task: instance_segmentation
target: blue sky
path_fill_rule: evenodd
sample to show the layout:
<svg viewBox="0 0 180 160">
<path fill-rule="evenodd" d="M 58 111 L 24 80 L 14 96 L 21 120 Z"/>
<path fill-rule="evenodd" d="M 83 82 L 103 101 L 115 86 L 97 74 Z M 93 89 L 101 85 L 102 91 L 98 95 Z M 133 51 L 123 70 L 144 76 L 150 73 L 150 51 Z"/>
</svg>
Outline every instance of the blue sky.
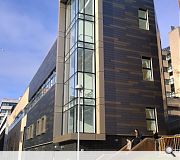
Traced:
<svg viewBox="0 0 180 160">
<path fill-rule="evenodd" d="M 35 73 L 49 50 L 55 39 L 57 34 L 58 6 L 58 0 L 0 0 L 0 98 L 17 98 L 22 95 L 29 83 Z M 178 19 L 179 19 L 178 12 L 178 0 L 154 0 L 155 4 L 156 10 L 159 26 L 161 33 L 162 43 L 163 47 L 168 46 L 168 33 L 170 30 L 170 26 L 173 25 L 177 26 L 179 24 Z"/>
</svg>

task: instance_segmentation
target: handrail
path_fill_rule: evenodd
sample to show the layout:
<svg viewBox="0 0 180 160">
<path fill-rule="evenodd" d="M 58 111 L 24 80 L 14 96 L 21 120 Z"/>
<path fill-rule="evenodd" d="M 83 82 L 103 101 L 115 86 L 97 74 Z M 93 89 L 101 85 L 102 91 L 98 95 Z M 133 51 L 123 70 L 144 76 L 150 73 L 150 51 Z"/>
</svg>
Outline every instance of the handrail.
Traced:
<svg viewBox="0 0 180 160">
<path fill-rule="evenodd" d="M 153 138 L 144 138 L 143 140 L 131 149 L 131 151 L 155 151 L 155 142 Z"/>
<path fill-rule="evenodd" d="M 155 151 L 155 142 L 153 138 L 144 138 L 142 141 L 132 148 L 129 150 L 132 151 Z M 121 151 L 129 151 L 127 148 L 127 145 L 123 146 L 120 150 Z"/>
<path fill-rule="evenodd" d="M 173 136 L 161 137 L 159 140 L 159 149 L 160 151 L 164 151 L 166 148 L 167 147 L 172 147 L 174 151 L 180 151 L 180 135 L 177 135 Z"/>
</svg>

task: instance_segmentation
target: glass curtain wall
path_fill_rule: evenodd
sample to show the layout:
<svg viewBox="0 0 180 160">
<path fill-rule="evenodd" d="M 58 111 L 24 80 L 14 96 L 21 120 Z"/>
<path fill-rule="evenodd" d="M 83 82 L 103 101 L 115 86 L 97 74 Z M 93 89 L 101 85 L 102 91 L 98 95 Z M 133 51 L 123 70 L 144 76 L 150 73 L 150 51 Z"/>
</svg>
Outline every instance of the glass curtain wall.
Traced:
<svg viewBox="0 0 180 160">
<path fill-rule="evenodd" d="M 64 96 L 63 119 L 63 134 L 72 133 L 76 133 L 77 131 L 77 92 L 75 88 L 77 84 L 81 84 L 83 87 L 83 91 L 81 94 L 80 122 L 80 132 L 89 133 L 95 133 L 95 49 L 94 51 L 95 46 L 94 41 L 95 43 L 94 32 L 95 28 L 94 21 L 94 0 L 68 0 L 66 7 L 66 25 L 65 48 L 65 59 L 64 82 Z"/>
</svg>

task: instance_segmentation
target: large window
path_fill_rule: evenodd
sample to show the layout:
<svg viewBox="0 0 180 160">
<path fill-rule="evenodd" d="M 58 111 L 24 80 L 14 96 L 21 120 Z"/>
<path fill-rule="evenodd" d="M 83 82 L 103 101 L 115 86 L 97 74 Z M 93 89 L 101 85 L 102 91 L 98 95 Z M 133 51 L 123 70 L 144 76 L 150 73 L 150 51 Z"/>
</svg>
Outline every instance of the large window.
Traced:
<svg viewBox="0 0 180 160">
<path fill-rule="evenodd" d="M 148 14 L 148 10 L 140 9 L 138 11 L 139 25 L 139 27 L 140 29 L 149 30 L 149 23 Z"/>
<path fill-rule="evenodd" d="M 76 128 L 77 122 L 77 92 L 75 88 L 77 84 L 81 84 L 83 87 L 83 91 L 81 95 L 80 123 L 80 131 L 82 132 L 95 133 L 95 58 L 94 41 L 95 43 L 94 34 L 94 26 L 95 28 L 94 19 L 94 0 L 70 0 L 67 5 L 66 10 L 66 26 L 65 49 L 65 61 L 64 84 L 64 96 L 63 119 L 63 134 L 72 133 L 77 132 L 77 126 Z"/>
<path fill-rule="evenodd" d="M 56 82 L 56 71 L 53 71 L 49 76 L 44 82 L 41 87 L 40 87 L 36 93 L 30 101 L 27 108 L 26 107 L 26 112 L 27 112 L 32 108 L 33 108 L 36 103 L 47 93 Z"/>
<path fill-rule="evenodd" d="M 149 81 L 153 81 L 153 74 L 152 63 L 152 59 L 149 57 L 144 57 L 143 55 L 142 60 L 142 66 L 143 80 Z"/>
<path fill-rule="evenodd" d="M 147 130 L 150 131 L 157 131 L 157 118 L 156 109 L 154 108 L 146 108 L 146 116 Z"/>
</svg>

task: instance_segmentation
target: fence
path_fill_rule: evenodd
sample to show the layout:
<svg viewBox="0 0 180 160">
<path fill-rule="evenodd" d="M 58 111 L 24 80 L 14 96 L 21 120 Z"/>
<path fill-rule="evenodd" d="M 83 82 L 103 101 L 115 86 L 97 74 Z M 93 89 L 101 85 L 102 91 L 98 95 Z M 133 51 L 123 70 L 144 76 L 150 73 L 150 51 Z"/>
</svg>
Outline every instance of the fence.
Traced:
<svg viewBox="0 0 180 160">
<path fill-rule="evenodd" d="M 180 151 L 180 135 L 177 135 L 173 136 L 163 137 L 159 139 L 159 150 L 161 151 L 165 151 L 166 147 L 170 147 L 173 148 L 174 151 Z"/>
</svg>

